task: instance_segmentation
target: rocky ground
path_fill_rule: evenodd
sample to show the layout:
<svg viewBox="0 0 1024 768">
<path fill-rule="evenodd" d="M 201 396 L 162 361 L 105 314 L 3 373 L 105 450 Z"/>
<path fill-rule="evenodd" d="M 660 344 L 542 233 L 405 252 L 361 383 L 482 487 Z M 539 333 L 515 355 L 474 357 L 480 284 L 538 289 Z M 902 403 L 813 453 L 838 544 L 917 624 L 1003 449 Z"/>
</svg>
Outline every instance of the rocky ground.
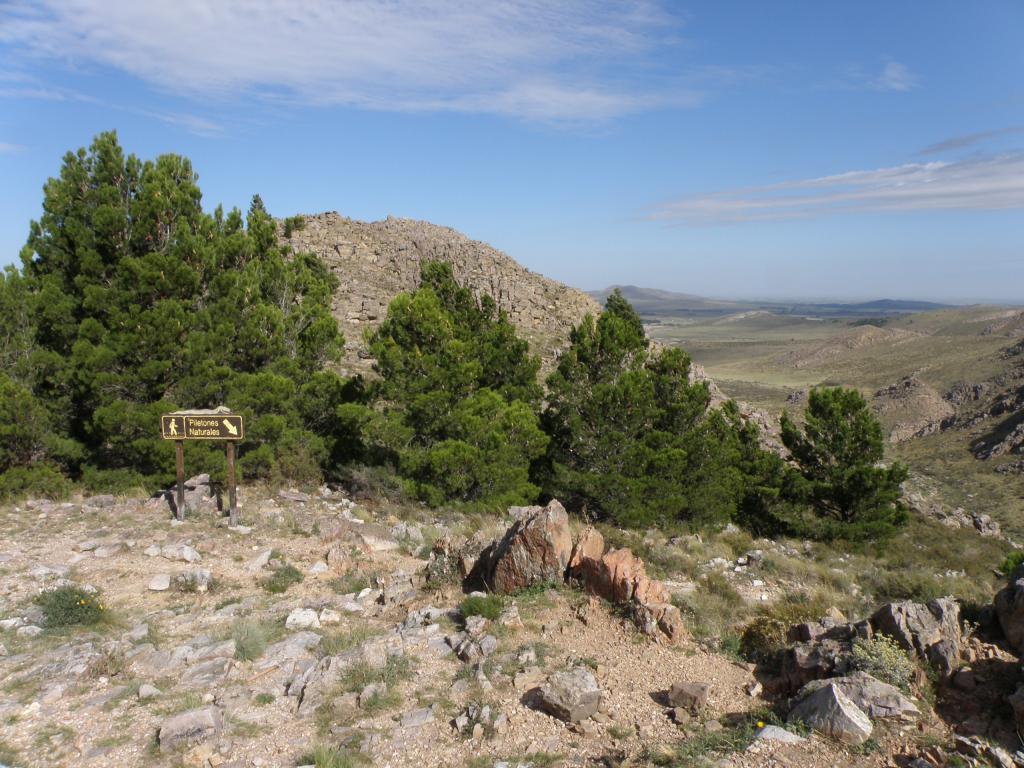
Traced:
<svg viewBox="0 0 1024 768">
<path fill-rule="evenodd" d="M 976 766 L 1011 756 L 1005 715 L 1019 666 L 1015 653 L 961 633 L 958 606 L 900 605 L 860 623 L 835 616 L 794 627 L 781 670 L 755 666 L 692 636 L 672 594 L 701 590 L 699 582 L 653 580 L 629 551 L 608 547 L 596 530 L 573 531 L 560 507 L 511 509 L 507 520 L 429 515 L 426 510 L 352 501 L 326 488 L 315 494 L 241 490 L 243 527 L 229 528 L 200 477 L 189 488 L 190 513 L 182 524 L 172 520 L 166 501 L 93 497 L 71 503 L 29 502 L 0 509 L 0 764 L 12 766 L 346 766 L 583 766 L 614 765 L 828 766 L 949 765 L 957 747 L 951 725 L 973 716 L 966 733 L 1004 741 L 1007 752 L 994 752 L 979 739 L 959 745 Z M 884 632 L 909 645 L 936 679 L 939 699 L 908 696 L 876 680 L 857 678 L 849 664 L 856 638 Z M 59 626 L 37 597 L 65 586 L 82 592 L 68 613 L 95 607 L 97 623 Z M 758 552 L 725 569 L 742 575 L 745 600 L 764 604 L 777 598 L 781 585 L 745 574 Z M 1016 591 L 1003 597 L 1002 615 L 1013 616 Z"/>
</svg>

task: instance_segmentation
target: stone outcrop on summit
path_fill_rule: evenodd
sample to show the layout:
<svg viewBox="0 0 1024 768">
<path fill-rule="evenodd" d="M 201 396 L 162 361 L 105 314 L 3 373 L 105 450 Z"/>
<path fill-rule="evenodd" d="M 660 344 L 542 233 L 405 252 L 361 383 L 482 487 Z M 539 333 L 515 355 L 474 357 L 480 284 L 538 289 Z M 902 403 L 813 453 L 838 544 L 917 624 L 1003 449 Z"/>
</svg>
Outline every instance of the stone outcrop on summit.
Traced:
<svg viewBox="0 0 1024 768">
<path fill-rule="evenodd" d="M 371 361 L 366 358 L 365 330 L 376 328 L 385 317 L 389 303 L 397 294 L 417 288 L 422 261 L 437 260 L 451 264 L 457 279 L 478 294 L 489 293 L 531 345 L 532 351 L 541 356 L 544 370 L 552 369 L 558 351 L 567 346 L 569 332 L 587 313 L 597 314 L 601 307 L 586 294 L 526 269 L 501 251 L 451 229 L 426 222 L 391 217 L 377 222 L 359 222 L 332 212 L 303 216 L 300 227 L 288 227 L 288 238 L 283 222 L 278 225 L 282 241 L 298 252 L 312 252 L 321 258 L 341 280 L 334 298 L 333 311 L 347 340 L 343 366 L 351 373 L 370 371 Z"/>
</svg>

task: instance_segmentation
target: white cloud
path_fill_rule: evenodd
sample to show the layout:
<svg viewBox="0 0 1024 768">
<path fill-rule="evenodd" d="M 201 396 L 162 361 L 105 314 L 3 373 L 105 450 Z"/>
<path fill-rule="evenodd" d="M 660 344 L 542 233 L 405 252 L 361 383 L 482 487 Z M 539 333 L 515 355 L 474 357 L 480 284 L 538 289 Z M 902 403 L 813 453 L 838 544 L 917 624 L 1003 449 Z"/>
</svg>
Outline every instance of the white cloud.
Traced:
<svg viewBox="0 0 1024 768">
<path fill-rule="evenodd" d="M 874 80 L 873 85 L 877 90 L 892 91 L 908 91 L 920 84 L 918 77 L 910 71 L 906 65 L 895 61 L 888 61 L 884 67 L 880 75 Z"/>
<path fill-rule="evenodd" d="M 0 154 L 13 154 L 21 152 L 26 148 L 22 145 L 0 141 Z"/>
<path fill-rule="evenodd" d="M 951 137 L 922 149 L 918 154 L 923 155 L 935 154 L 968 147 L 984 142 L 990 139 L 1024 132 L 1024 125 L 1015 125 L 997 129 L 978 132 Z"/>
<path fill-rule="evenodd" d="M 498 3 L 473 0 L 308 0 L 177 0 L 173 2 L 139 2 L 135 0 L 17 0 L 0 11 L 0 40 L 31 55 L 112 67 L 174 92 L 217 97 L 256 93 L 269 98 L 316 104 L 344 104 L 376 109 L 481 112 L 552 121 L 604 120 L 665 103 L 693 103 L 695 96 L 658 78 L 657 52 L 671 42 L 682 21 L 662 8 L 661 0 L 507 0 Z"/>
<path fill-rule="evenodd" d="M 872 170 L 865 170 L 691 197 L 665 203 L 650 214 L 649 218 L 693 224 L 712 224 L 804 218 L 841 213 L 1019 209 L 1024 208 L 1024 153 L 1011 153 L 995 156 L 975 157 L 955 162 L 914 163 Z"/>
</svg>

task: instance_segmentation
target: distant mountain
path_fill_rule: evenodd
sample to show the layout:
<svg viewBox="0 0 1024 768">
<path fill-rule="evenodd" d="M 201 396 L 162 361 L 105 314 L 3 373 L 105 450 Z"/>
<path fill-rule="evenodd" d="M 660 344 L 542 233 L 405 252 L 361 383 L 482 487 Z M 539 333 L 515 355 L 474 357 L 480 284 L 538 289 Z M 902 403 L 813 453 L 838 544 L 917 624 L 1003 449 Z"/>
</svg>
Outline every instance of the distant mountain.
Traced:
<svg viewBox="0 0 1024 768">
<path fill-rule="evenodd" d="M 636 309 L 641 316 L 677 316 L 714 317 L 756 311 L 785 315 L 806 315 L 818 317 L 858 317 L 870 315 L 883 316 L 946 309 L 953 305 L 924 301 L 883 299 L 864 302 L 843 303 L 839 302 L 783 302 L 710 299 L 696 295 L 628 285 L 623 285 L 587 292 L 596 300 L 602 303 L 613 290 L 618 289 Z"/>
</svg>

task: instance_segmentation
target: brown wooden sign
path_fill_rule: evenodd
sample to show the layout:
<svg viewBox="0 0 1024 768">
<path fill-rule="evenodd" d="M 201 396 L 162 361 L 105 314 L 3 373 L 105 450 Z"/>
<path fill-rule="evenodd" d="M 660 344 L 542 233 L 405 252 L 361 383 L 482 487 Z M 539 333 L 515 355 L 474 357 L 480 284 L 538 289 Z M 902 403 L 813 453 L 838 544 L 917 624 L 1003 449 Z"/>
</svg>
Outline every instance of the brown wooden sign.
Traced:
<svg viewBox="0 0 1024 768">
<path fill-rule="evenodd" d="M 225 407 L 206 411 L 183 411 L 161 415 L 161 438 L 175 441 L 176 474 L 177 478 L 176 515 L 178 520 L 184 520 L 184 440 L 222 440 L 226 442 L 227 475 L 230 521 L 231 526 L 238 525 L 237 496 L 235 462 L 235 442 L 244 439 L 244 424 L 242 415 L 230 413 Z"/>
<path fill-rule="evenodd" d="M 243 416 L 236 414 L 204 414 L 175 413 L 161 415 L 161 435 L 163 439 L 172 440 L 223 440 L 238 441 L 244 439 L 244 429 Z"/>
</svg>

